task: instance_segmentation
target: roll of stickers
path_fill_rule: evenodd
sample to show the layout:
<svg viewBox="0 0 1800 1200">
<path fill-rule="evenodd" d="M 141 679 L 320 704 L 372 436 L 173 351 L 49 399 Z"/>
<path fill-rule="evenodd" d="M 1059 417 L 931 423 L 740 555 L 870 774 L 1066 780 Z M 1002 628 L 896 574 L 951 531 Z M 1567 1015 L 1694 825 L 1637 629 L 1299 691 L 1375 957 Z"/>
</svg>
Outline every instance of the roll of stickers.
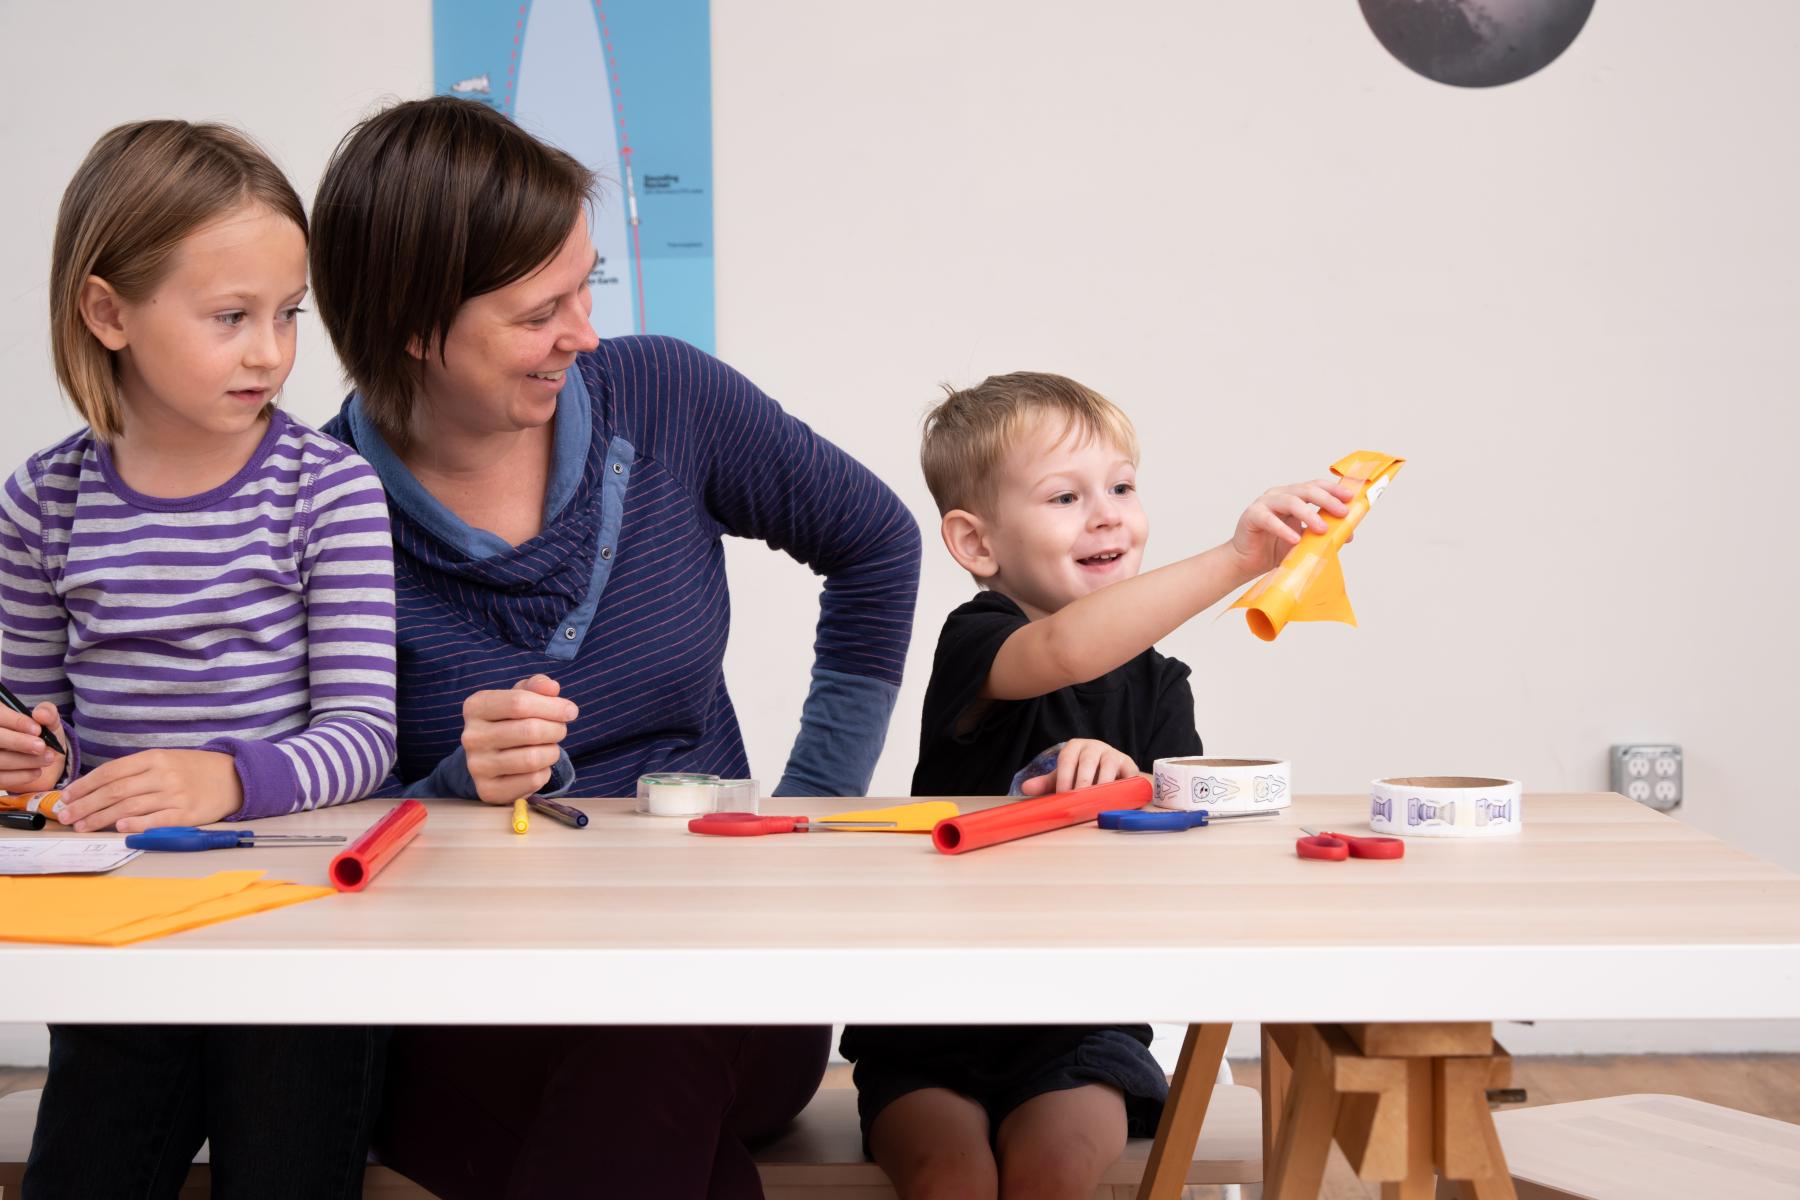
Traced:
<svg viewBox="0 0 1800 1200">
<path fill-rule="evenodd" d="M 1288 807 L 1291 800 L 1290 764 L 1283 760 L 1191 757 L 1157 759 L 1154 764 L 1155 792 L 1152 803 L 1160 808 L 1184 811 L 1205 810 L 1219 812 L 1271 811 Z"/>
<path fill-rule="evenodd" d="M 1371 783 L 1370 828 L 1378 833 L 1403 836 L 1462 838 L 1504 836 L 1517 833 L 1522 823 L 1522 787 L 1519 781 L 1486 777 L 1425 776 L 1378 779 Z"/>
</svg>

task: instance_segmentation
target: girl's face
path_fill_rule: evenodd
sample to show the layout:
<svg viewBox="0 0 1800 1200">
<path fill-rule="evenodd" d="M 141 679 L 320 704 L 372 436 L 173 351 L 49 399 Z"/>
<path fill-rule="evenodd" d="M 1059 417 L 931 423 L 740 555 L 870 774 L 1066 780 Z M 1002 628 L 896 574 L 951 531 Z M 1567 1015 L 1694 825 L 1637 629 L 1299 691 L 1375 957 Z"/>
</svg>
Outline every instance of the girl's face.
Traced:
<svg viewBox="0 0 1800 1200">
<path fill-rule="evenodd" d="M 294 363 L 296 318 L 306 289 L 306 245 L 303 233 L 291 220 L 259 204 L 247 204 L 194 231 L 175 249 L 166 278 L 140 302 L 118 300 L 115 327 L 94 330 L 118 354 L 127 437 L 140 431 L 224 437 L 247 434 L 282 387 Z"/>
<path fill-rule="evenodd" d="M 592 301 L 587 278 L 597 262 L 584 211 L 577 218 L 559 250 L 533 273 L 502 288 L 469 299 L 459 309 L 445 337 L 441 357 L 435 348 L 423 355 L 424 393 L 412 414 L 414 440 L 426 435 L 432 424 L 443 421 L 472 434 L 515 432 L 545 425 L 554 417 L 557 395 L 577 354 L 595 348 L 600 342 L 588 319 Z"/>
</svg>

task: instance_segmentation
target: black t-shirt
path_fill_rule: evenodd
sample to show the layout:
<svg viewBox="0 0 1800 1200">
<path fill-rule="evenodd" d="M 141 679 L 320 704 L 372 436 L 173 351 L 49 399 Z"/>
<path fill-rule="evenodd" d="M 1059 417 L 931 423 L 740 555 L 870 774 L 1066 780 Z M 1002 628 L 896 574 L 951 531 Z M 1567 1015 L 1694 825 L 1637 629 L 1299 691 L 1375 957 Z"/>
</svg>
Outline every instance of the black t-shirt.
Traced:
<svg viewBox="0 0 1800 1200">
<path fill-rule="evenodd" d="M 1006 795 L 1013 776 L 1035 756 L 1056 743 L 1075 738 L 1095 738 L 1129 755 L 1146 772 L 1156 758 L 1201 755 L 1187 665 L 1150 649 L 1099 678 L 1024 701 L 983 701 L 979 695 L 1002 643 L 1030 620 L 1013 600 L 996 592 L 983 592 L 951 613 L 940 634 L 923 708 L 920 753 L 912 784 L 913 796 Z M 956 726 L 973 704 L 981 706 L 980 716 L 961 734 Z"/>
<path fill-rule="evenodd" d="M 979 695 L 1002 643 L 1030 620 L 1014 601 L 996 592 L 983 592 L 951 613 L 940 634 L 923 708 L 920 756 L 911 787 L 915 796 L 1005 796 L 1015 773 L 1048 747 L 1076 737 L 1098 739 L 1130 755 L 1147 772 L 1156 758 L 1201 755 L 1187 665 L 1149 649 L 1107 675 L 1026 701 L 982 701 Z M 870 1062 L 881 1065 L 867 1080 L 872 1086 L 881 1071 L 916 1080 L 930 1074 L 935 1055 L 954 1060 L 1042 1063 L 1100 1027 L 850 1026 L 840 1045 L 844 1057 L 859 1063 L 858 1087 L 864 1086 Z M 1153 1032 L 1147 1024 L 1108 1026 L 1148 1048 Z M 973 704 L 983 705 L 980 716 L 965 733 L 957 733 L 958 721 Z M 1145 1048 L 1140 1057 L 1160 1086 L 1160 1071 Z"/>
</svg>

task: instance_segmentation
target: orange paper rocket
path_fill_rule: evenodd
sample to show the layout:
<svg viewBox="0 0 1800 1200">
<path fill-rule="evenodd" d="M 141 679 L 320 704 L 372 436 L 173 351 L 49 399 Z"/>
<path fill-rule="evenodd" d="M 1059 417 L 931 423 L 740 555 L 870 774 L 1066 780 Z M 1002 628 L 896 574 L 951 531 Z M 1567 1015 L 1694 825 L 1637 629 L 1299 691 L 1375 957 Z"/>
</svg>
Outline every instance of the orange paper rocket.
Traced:
<svg viewBox="0 0 1800 1200">
<path fill-rule="evenodd" d="M 1248 626 L 1261 640 L 1273 641 L 1289 621 L 1330 621 L 1357 624 L 1347 596 L 1338 553 L 1405 460 L 1376 452 L 1360 450 L 1337 461 L 1330 470 L 1356 490 L 1343 518 L 1320 512 L 1327 527 L 1323 534 L 1307 530 L 1278 567 L 1255 582 L 1231 607 L 1247 609 Z"/>
</svg>

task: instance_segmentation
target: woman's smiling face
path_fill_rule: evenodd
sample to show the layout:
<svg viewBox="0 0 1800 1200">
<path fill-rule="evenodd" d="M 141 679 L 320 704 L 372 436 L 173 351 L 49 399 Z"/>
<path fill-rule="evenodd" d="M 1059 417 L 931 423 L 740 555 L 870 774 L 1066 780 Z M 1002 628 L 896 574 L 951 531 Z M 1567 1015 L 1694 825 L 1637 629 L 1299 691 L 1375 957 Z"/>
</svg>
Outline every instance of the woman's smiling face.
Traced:
<svg viewBox="0 0 1800 1200">
<path fill-rule="evenodd" d="M 422 396 L 412 412 L 413 436 L 427 436 L 430 427 L 446 422 L 475 433 L 515 432 L 544 425 L 554 417 L 557 395 L 577 354 L 594 349 L 600 342 L 588 319 L 592 301 L 587 280 L 597 261 L 584 210 L 555 254 L 534 272 L 502 288 L 468 299 L 457 312 L 439 353 L 435 347 L 425 353 Z"/>
</svg>

